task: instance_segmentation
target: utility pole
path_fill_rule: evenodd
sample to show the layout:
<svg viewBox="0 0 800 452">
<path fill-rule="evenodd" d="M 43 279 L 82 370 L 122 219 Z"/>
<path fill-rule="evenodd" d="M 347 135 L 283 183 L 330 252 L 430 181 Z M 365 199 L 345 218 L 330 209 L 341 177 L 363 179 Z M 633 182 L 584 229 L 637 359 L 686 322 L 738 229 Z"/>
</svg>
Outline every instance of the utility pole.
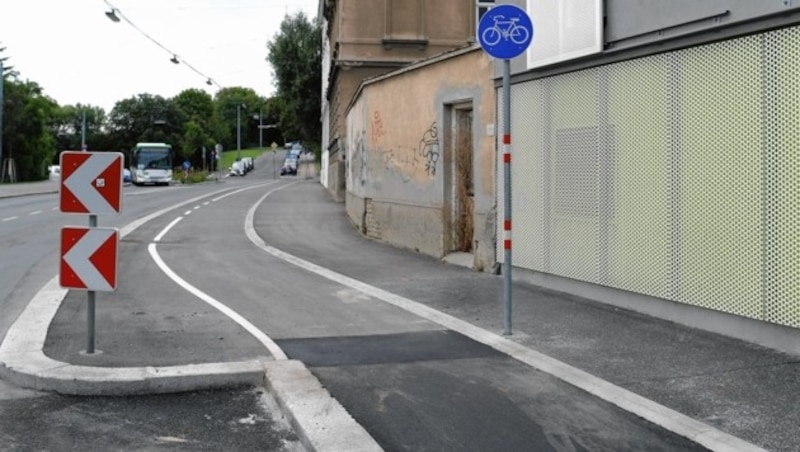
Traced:
<svg viewBox="0 0 800 452">
<path fill-rule="evenodd" d="M 237 161 L 240 160 L 241 144 L 241 109 L 242 105 L 237 103 Z"/>
<path fill-rule="evenodd" d="M 259 151 L 263 150 L 263 108 L 260 108 L 259 113 Z"/>
<path fill-rule="evenodd" d="M 86 141 L 86 114 L 85 109 L 82 109 L 82 120 L 81 141 L 81 148 L 82 152 L 87 150 Z"/>
</svg>

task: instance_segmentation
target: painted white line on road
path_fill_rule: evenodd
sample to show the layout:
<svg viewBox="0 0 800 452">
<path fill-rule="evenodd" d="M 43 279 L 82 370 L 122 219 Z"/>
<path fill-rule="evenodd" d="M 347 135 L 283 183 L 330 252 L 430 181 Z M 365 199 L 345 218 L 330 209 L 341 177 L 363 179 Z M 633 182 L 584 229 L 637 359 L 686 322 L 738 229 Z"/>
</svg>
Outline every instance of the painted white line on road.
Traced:
<svg viewBox="0 0 800 452">
<path fill-rule="evenodd" d="M 193 212 L 190 210 L 188 210 L 184 212 L 184 216 L 187 216 L 191 214 Z"/>
<path fill-rule="evenodd" d="M 17 215 L 12 217 L 3 218 L 2 220 L 3 222 L 10 221 L 18 219 Z"/>
<path fill-rule="evenodd" d="M 205 201 L 203 204 L 203 206 L 206 206 L 210 204 L 210 201 Z"/>
<path fill-rule="evenodd" d="M 272 181 L 265 184 L 258 184 L 251 186 L 249 186 L 233 191 L 212 199 L 211 201 L 214 202 L 244 191 L 259 187 L 266 185 L 271 185 L 277 182 L 273 181 Z"/>
<path fill-rule="evenodd" d="M 42 211 L 40 210 L 38 211 L 34 211 L 28 214 L 31 216 L 38 215 L 42 213 Z"/>
<path fill-rule="evenodd" d="M 175 219 L 164 228 L 153 240 L 155 242 L 159 242 L 164 235 L 175 225 L 180 221 L 181 221 L 183 217 L 178 217 Z"/>
<path fill-rule="evenodd" d="M 196 205 L 193 209 L 193 210 L 197 210 L 201 208 L 203 206 L 199 205 L 197 207 Z"/>
<path fill-rule="evenodd" d="M 246 319 L 230 308 L 192 285 L 180 277 L 170 268 L 165 263 L 157 252 L 155 243 L 151 243 L 148 247 L 148 251 L 155 262 L 163 272 L 175 282 L 186 290 L 221 312 L 240 325 L 265 346 L 276 360 L 287 360 L 288 358 L 281 348 L 270 338 Z"/>
<path fill-rule="evenodd" d="M 69 394 L 86 395 L 112 395 L 169 392 L 192 390 L 201 387 L 213 387 L 215 382 L 222 384 L 231 381 L 241 382 L 250 377 L 254 384 L 262 384 L 264 367 L 270 363 L 262 361 L 233 362 L 154 367 L 153 366 L 108 368 L 76 365 L 52 359 L 43 353 L 49 327 L 69 290 L 60 287 L 58 274 L 38 291 L 7 331 L 0 346 L 0 371 L 6 379 L 24 387 L 42 389 Z M 232 190 L 232 188 L 225 188 L 214 192 L 204 194 L 162 209 L 140 218 L 120 228 L 120 238 L 125 237 L 146 223 L 169 212 L 191 203 Z"/>
<path fill-rule="evenodd" d="M 622 409 L 638 416 L 714 451 L 764 451 L 759 447 L 655 402 L 567 364 L 491 332 L 407 298 L 389 292 L 312 263 L 266 244 L 257 233 L 254 226 L 255 211 L 264 200 L 274 192 L 286 188 L 290 184 L 268 191 L 249 210 L 245 220 L 245 233 L 254 244 L 273 256 L 342 285 L 358 290 L 363 293 L 443 326 L 493 348 L 517 360 L 566 382 Z"/>
</svg>

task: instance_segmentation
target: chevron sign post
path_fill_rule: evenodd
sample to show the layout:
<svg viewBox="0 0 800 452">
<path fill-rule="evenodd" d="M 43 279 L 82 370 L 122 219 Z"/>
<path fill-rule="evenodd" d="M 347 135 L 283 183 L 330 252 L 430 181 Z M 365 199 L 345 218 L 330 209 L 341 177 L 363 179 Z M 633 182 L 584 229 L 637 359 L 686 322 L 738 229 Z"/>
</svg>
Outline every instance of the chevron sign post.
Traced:
<svg viewBox="0 0 800 452">
<path fill-rule="evenodd" d="M 60 199 L 60 210 L 65 213 L 90 214 L 94 215 L 109 214 L 119 214 L 121 210 L 122 198 L 122 192 L 123 154 L 116 152 L 90 152 L 64 151 L 60 157 L 61 174 Z"/>
<path fill-rule="evenodd" d="M 115 291 L 117 286 L 117 276 L 116 267 L 118 251 L 118 230 L 114 228 L 86 228 L 66 226 L 62 228 L 61 241 L 60 286 L 67 288 L 100 291 Z"/>
<path fill-rule="evenodd" d="M 117 287 L 117 269 L 119 233 L 116 228 L 97 228 L 97 215 L 119 215 L 122 206 L 123 154 L 116 152 L 105 152 L 65 151 L 60 154 L 61 175 L 60 196 L 60 210 L 65 213 L 89 214 L 89 228 L 65 226 L 61 231 L 60 285 L 65 288 L 87 290 L 87 346 L 83 354 L 95 355 L 95 291 L 115 291 Z"/>
</svg>

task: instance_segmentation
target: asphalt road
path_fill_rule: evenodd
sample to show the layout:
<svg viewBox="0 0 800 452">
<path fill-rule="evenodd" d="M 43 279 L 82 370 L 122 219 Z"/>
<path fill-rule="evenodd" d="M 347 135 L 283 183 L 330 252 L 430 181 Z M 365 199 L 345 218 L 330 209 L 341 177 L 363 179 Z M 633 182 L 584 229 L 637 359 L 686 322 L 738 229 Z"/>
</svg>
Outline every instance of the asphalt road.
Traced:
<svg viewBox="0 0 800 452">
<path fill-rule="evenodd" d="M 362 239 L 316 181 L 299 178 L 275 179 L 257 163 L 257 170 L 247 177 L 216 184 L 126 191 L 125 217 L 99 223 L 116 226 L 181 202 L 185 205 L 161 213 L 126 236 L 120 249 L 120 286 L 117 292 L 98 294 L 97 348 L 103 352 L 99 357 L 81 355 L 84 344 L 85 293 L 71 291 L 55 317 L 47 348 L 50 354 L 70 357 L 70 362 L 91 365 L 101 359 L 104 366 L 152 366 L 275 358 L 277 351 L 304 362 L 330 392 L 385 450 L 703 450 L 693 443 L 428 319 L 355 290 L 336 278 L 324 277 L 313 266 L 292 264 L 279 254 L 254 245 L 251 233 L 257 234 L 268 246 L 379 285 L 384 283 L 425 290 L 425 259 L 387 246 L 363 259 L 359 251 L 377 245 Z M 146 438 L 179 438 L 169 444 L 187 450 L 207 444 L 201 428 L 212 407 L 230 403 L 234 409 L 223 424 L 234 427 L 244 411 L 255 411 L 262 394 L 250 388 L 231 392 L 197 392 L 180 395 L 88 400 L 21 392 L 1 404 L 10 437 L 8 444 L 25 444 L 32 431 L 23 426 L 33 418 L 24 413 L 63 412 L 76 436 L 88 442 L 97 429 L 81 417 L 86 411 L 100 411 L 104 430 L 123 431 L 113 419 L 123 418 L 145 433 L 171 424 L 156 421 L 171 415 L 178 424 L 131 440 L 116 436 L 108 445 L 131 444 Z M 26 292 L 54 275 L 56 243 L 37 243 L 37 237 L 64 223 L 58 212 L 25 216 L 32 224 L 19 224 L 20 254 L 33 247 L 25 272 L 9 295 L 11 309 L 21 309 Z M 265 423 L 276 448 L 292 447 L 293 434 L 278 424 Z M 464 279 L 491 278 L 487 275 L 462 272 L 451 281 L 454 288 Z M 197 429 L 194 434 L 174 435 L 188 418 Z M 276 412 L 264 408 L 261 418 L 276 419 Z M 16 239 L 0 228 L 0 236 L 12 243 Z M 67 437 L 54 428 L 52 439 Z M 225 313 L 220 304 L 241 318 Z M 45 449 L 57 443 L 42 442 Z"/>
</svg>

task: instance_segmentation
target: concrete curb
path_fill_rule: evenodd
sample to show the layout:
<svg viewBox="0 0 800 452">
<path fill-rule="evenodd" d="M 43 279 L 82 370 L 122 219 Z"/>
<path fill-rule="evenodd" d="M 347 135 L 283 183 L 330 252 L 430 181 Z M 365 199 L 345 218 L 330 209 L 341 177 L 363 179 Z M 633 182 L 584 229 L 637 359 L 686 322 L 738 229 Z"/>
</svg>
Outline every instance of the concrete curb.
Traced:
<svg viewBox="0 0 800 452">
<path fill-rule="evenodd" d="M 40 352 L 14 353 L 0 354 L 0 376 L 9 381 L 22 387 L 71 395 L 90 396 L 121 396 L 168 393 L 239 386 L 258 386 L 263 384 L 264 370 L 265 363 L 256 361 L 199 364 L 163 367 L 137 367 L 109 368 L 72 365 L 51 359 Z"/>
<path fill-rule="evenodd" d="M 303 442 L 304 446 L 311 450 L 329 451 L 368 452 L 383 450 L 359 423 L 355 421 L 339 402 L 334 399 L 302 362 L 293 360 L 266 362 L 265 387 L 272 394 Z"/>
</svg>

